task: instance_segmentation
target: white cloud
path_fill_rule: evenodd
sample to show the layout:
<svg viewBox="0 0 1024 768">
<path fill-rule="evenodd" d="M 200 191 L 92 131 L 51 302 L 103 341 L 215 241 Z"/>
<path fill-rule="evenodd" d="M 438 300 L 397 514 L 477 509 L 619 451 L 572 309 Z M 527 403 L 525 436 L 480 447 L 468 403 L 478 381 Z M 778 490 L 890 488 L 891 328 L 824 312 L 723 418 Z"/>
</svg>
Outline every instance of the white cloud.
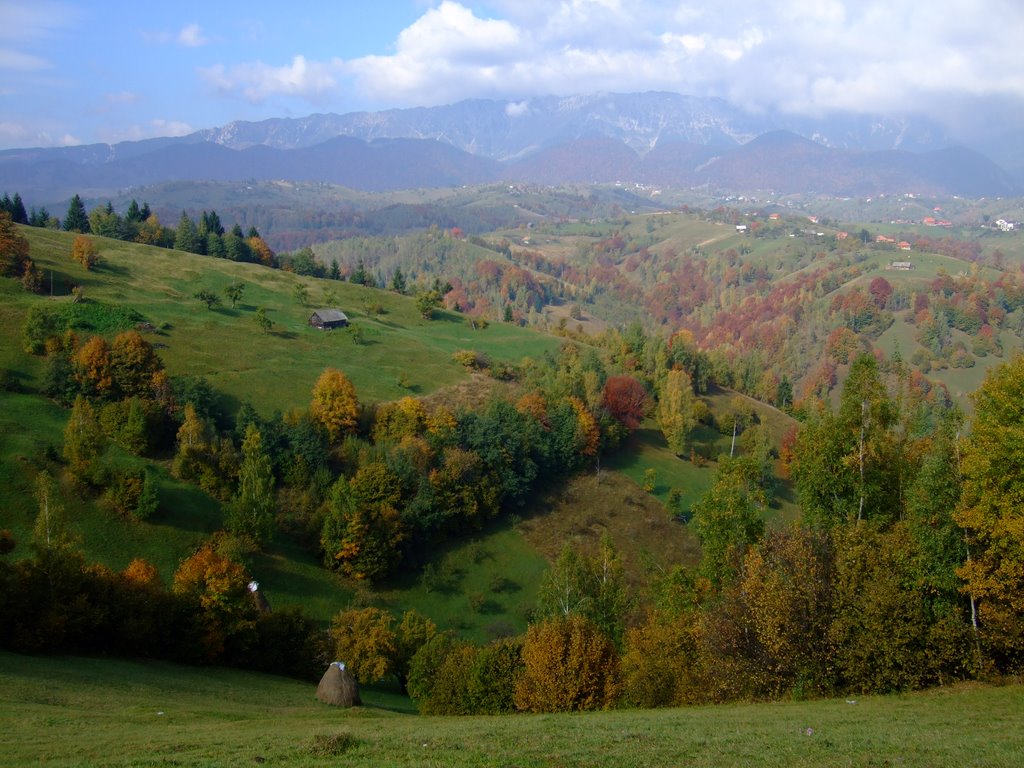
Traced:
<svg viewBox="0 0 1024 768">
<path fill-rule="evenodd" d="M 261 62 L 243 63 L 229 68 L 221 65 L 200 69 L 200 76 L 221 92 L 229 94 L 239 93 L 251 102 L 260 102 L 273 95 L 299 96 L 314 102 L 336 89 L 342 65 L 337 59 L 327 62 L 308 62 L 304 56 L 296 55 L 289 66 L 274 67 Z"/>
<path fill-rule="evenodd" d="M 65 4 L 43 0 L 29 3 L 0 0 L 0 66 L 0 70 L 23 72 L 34 72 L 51 68 L 52 64 L 48 59 L 30 51 L 34 46 L 73 24 L 79 15 L 77 10 Z"/>
<path fill-rule="evenodd" d="M 0 70 L 5 70 L 26 72 L 43 70 L 51 67 L 50 62 L 43 58 L 34 55 L 11 49 L 0 49 Z"/>
<path fill-rule="evenodd" d="M 943 102 L 976 98 L 1024 100 L 1024 60 L 1018 52 L 1024 35 L 1024 3 L 1001 0 L 976 0 L 968 10 L 961 0 L 934 0 L 930 5 L 882 0 L 724 0 L 720 3 L 625 0 L 489 0 L 485 14 L 475 0 L 442 0 L 397 34 L 389 51 L 347 60 L 294 57 L 289 64 L 254 62 L 202 69 L 202 76 L 219 90 L 257 102 L 279 95 L 302 98 L 318 104 L 337 104 L 359 93 L 368 107 L 433 105 L 474 97 L 505 98 L 517 103 L 532 95 L 661 90 L 722 97 L 748 108 L 820 114 L 834 110 L 873 112 L 943 111 Z"/>
<path fill-rule="evenodd" d="M 62 132 L 60 128 L 51 122 L 46 123 L 24 122 L 13 120 L 0 120 L 0 147 L 24 147 L 28 146 L 39 147 L 76 146 L 83 143 L 79 138 L 67 132 Z"/>
<path fill-rule="evenodd" d="M 508 116 L 514 118 L 522 116 L 529 112 L 529 104 L 526 100 L 521 102 L 511 102 L 506 105 L 505 111 Z"/>
<path fill-rule="evenodd" d="M 176 39 L 178 44 L 187 47 L 200 47 L 210 42 L 203 34 L 200 25 L 196 23 L 190 23 L 181 29 L 178 34 Z"/>
</svg>

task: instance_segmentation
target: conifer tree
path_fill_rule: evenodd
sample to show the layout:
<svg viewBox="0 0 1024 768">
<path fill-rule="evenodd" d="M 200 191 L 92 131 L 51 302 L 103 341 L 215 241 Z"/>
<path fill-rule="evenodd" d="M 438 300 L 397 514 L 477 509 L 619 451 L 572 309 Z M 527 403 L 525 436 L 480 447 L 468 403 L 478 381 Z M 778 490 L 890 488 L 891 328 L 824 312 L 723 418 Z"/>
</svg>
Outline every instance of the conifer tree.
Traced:
<svg viewBox="0 0 1024 768">
<path fill-rule="evenodd" d="M 11 207 L 11 217 L 13 222 L 17 224 L 28 224 L 28 216 L 23 202 L 19 193 L 15 193 Z"/>
<path fill-rule="evenodd" d="M 174 249 L 194 253 L 201 253 L 200 241 L 198 231 L 195 224 L 185 211 L 183 211 L 179 220 L 175 235 L 174 245 Z"/>
<path fill-rule="evenodd" d="M 79 195 L 75 194 L 69 204 L 69 207 L 62 226 L 65 231 L 87 234 L 91 231 L 89 221 L 85 207 Z"/>
</svg>

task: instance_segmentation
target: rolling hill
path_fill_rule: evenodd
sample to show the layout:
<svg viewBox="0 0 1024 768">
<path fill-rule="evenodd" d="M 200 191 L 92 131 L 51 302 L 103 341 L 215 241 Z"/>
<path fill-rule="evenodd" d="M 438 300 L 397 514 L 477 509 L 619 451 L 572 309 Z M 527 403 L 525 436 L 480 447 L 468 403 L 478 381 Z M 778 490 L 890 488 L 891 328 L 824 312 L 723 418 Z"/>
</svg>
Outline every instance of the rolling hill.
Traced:
<svg viewBox="0 0 1024 768">
<path fill-rule="evenodd" d="M 71 234 L 24 228 L 35 262 L 53 282 L 53 296 L 32 296 L 11 280 L 2 281 L 0 367 L 16 385 L 0 394 L 3 434 L 0 450 L 0 528 L 9 528 L 22 545 L 29 541 L 36 508 L 32 492 L 35 473 L 46 467 L 56 472 L 68 412 L 38 394 L 45 374 L 45 360 L 22 353 L 21 329 L 30 306 L 67 307 L 69 286 L 78 285 L 97 318 L 113 307 L 134 311 L 145 320 L 148 337 L 172 375 L 204 376 L 219 396 L 219 408 L 228 422 L 243 402 L 265 415 L 307 407 L 315 379 L 326 366 L 340 367 L 354 383 L 361 402 L 389 401 L 410 394 L 450 405 L 485 402 L 498 381 L 468 373 L 452 360 L 452 352 L 467 347 L 509 364 L 555 352 L 565 340 L 513 324 L 497 323 L 476 331 L 456 313 L 442 312 L 431 322 L 422 319 L 411 298 L 347 283 L 314 279 L 262 267 L 98 238 L 102 262 L 88 273 L 69 258 Z M 449 589 L 426 588 L 415 569 L 384 585 L 375 598 L 396 610 L 417 607 L 440 624 L 482 641 L 503 628 L 523 629 L 547 561 L 567 539 L 589 547 L 605 529 L 618 539 L 633 583 L 639 585 L 650 562 L 695 562 L 698 553 L 692 533 L 669 518 L 663 504 L 670 487 L 685 488 L 684 503 L 695 504 L 714 471 L 714 461 L 700 469 L 669 454 L 658 432 L 649 430 L 624 452 L 620 471 L 605 472 L 599 484 L 584 476 L 535 499 L 519 516 L 438 548 L 433 563 L 453 576 Z M 166 583 L 182 558 L 224 523 L 220 503 L 171 475 L 169 455 L 140 460 L 115 449 L 110 458 L 122 469 L 150 468 L 159 480 L 160 512 L 141 524 L 111 514 L 95 497 L 63 489 L 85 554 L 118 570 L 140 555 L 155 564 Z M 276 607 L 300 606 L 324 622 L 349 601 L 355 585 L 341 582 L 296 542 L 285 535 L 253 560 L 252 569 Z M 307 326 L 310 309 L 296 298 L 295 287 L 307 289 L 310 306 L 342 306 L 353 323 L 349 329 L 323 333 Z M 239 306 L 208 310 L 192 296 L 201 287 L 218 292 L 236 280 L 246 285 Z M 495 570 L 517 585 L 483 613 L 467 608 L 472 594 L 486 593 Z M 701 436 L 702 450 L 712 456 L 727 448 L 725 437 L 709 431 Z M 648 467 L 656 467 L 660 483 L 649 495 L 637 483 Z M 270 333 L 261 332 L 254 318 L 257 307 L 265 307 L 274 324 Z M 616 517 L 623 505 L 638 511 L 638 519 Z M 774 428 L 777 440 L 787 426 Z M 351 327 L 363 333 L 357 343 Z M 15 556 L 29 554 L 21 545 Z"/>
</svg>

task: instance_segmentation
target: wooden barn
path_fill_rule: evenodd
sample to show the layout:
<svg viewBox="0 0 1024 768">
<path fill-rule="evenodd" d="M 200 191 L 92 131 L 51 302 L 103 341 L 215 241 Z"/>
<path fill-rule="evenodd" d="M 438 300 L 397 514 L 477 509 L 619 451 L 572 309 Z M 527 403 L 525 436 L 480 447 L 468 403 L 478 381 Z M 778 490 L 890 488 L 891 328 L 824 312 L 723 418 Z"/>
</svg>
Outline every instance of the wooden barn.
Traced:
<svg viewBox="0 0 1024 768">
<path fill-rule="evenodd" d="M 314 327 L 324 330 L 328 330 L 340 327 L 344 327 L 348 325 L 348 318 L 342 311 L 335 309 L 318 309 L 313 312 L 309 319 L 309 324 Z"/>
</svg>

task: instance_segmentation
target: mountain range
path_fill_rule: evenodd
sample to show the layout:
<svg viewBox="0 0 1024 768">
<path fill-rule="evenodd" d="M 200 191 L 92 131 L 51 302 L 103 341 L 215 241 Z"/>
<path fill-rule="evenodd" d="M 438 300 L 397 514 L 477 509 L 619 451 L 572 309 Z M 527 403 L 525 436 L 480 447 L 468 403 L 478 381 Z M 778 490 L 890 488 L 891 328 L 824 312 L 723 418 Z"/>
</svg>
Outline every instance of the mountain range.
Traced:
<svg viewBox="0 0 1024 768">
<path fill-rule="evenodd" d="M 178 137 L 62 148 L 18 149 L 0 152 L 0 187 L 29 199 L 57 203 L 76 193 L 99 197 L 119 190 L 173 180 L 243 181 L 281 179 L 332 183 L 367 191 L 459 186 L 499 182 L 552 184 L 621 182 L 670 187 L 698 187 L 725 192 L 764 190 L 780 194 L 803 193 L 849 196 L 885 193 L 952 194 L 974 197 L 1012 195 L 1021 191 L 1024 173 L 1008 171 L 974 149 L 956 146 L 939 126 L 924 119 L 897 119 L 848 115 L 816 119 L 747 113 L 723 100 L 654 92 L 537 98 L 524 101 L 469 100 L 446 106 L 236 122 Z"/>
</svg>

